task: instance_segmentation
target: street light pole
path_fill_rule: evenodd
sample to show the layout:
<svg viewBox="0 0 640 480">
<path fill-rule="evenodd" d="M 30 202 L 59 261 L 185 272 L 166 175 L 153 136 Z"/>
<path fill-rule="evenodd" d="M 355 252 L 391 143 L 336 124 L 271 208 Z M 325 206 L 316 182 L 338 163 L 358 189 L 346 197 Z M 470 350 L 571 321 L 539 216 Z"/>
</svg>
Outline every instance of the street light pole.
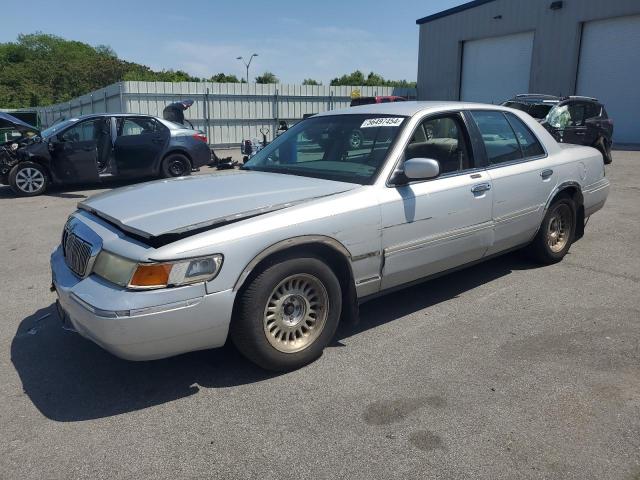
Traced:
<svg viewBox="0 0 640 480">
<path fill-rule="evenodd" d="M 241 56 L 237 57 L 237 60 L 241 60 L 244 65 L 245 65 L 246 69 L 246 82 L 249 83 L 249 68 L 251 64 L 253 58 L 258 56 L 258 54 L 254 53 L 250 56 L 250 57 L 248 62 L 245 62 L 244 58 Z"/>
</svg>

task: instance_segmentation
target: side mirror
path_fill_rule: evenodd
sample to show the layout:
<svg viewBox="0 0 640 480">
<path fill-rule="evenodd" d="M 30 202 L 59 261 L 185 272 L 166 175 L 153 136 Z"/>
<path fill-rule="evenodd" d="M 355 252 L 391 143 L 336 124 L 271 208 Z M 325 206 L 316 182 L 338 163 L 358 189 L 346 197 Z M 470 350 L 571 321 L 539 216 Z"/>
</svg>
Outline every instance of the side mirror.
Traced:
<svg viewBox="0 0 640 480">
<path fill-rule="evenodd" d="M 438 176 L 440 172 L 439 164 L 437 160 L 426 158 L 412 158 L 404 162 L 403 168 L 405 177 L 411 180 L 430 179 Z"/>
</svg>

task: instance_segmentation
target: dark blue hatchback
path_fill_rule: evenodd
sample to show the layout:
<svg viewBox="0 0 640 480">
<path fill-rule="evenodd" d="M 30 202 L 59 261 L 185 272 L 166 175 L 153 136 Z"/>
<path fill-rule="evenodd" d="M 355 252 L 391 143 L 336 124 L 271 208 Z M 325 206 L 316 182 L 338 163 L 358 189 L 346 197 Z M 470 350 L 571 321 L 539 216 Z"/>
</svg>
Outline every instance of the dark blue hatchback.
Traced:
<svg viewBox="0 0 640 480">
<path fill-rule="evenodd" d="M 63 184 L 96 183 L 106 179 L 125 178 L 175 177 L 189 175 L 192 171 L 208 164 L 211 159 L 211 152 L 205 135 L 201 132 L 170 121 L 147 115 L 125 114 L 93 114 L 61 121 L 27 140 L 12 140 L 17 144 L 12 157 L 0 158 L 0 183 L 9 184 L 17 194 L 27 196 L 39 195 L 44 192 L 49 184 Z"/>
</svg>

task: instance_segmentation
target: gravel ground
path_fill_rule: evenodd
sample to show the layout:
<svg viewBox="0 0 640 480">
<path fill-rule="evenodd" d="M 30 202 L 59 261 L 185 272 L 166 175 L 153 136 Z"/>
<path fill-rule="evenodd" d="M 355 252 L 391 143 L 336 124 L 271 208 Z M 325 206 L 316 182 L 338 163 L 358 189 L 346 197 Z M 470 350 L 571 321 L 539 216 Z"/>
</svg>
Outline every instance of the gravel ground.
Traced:
<svg viewBox="0 0 640 480">
<path fill-rule="evenodd" d="M 0 249 L 2 314 L 0 318 L 0 478 L 40 479 L 61 478 L 282 478 L 603 479 L 640 480 L 640 152 L 616 152 L 608 173 L 613 187 L 607 206 L 592 218 L 583 237 L 561 264 L 539 269 L 514 253 L 364 304 L 359 325 L 342 325 L 334 343 L 316 363 L 284 376 L 265 373 L 242 359 L 232 346 L 155 362 L 133 363 L 119 360 L 75 334 L 61 329 L 53 307 L 47 256 L 58 242 L 63 223 L 78 201 L 98 190 L 60 190 L 38 198 L 14 198 L 8 187 L 0 187 Z"/>
</svg>

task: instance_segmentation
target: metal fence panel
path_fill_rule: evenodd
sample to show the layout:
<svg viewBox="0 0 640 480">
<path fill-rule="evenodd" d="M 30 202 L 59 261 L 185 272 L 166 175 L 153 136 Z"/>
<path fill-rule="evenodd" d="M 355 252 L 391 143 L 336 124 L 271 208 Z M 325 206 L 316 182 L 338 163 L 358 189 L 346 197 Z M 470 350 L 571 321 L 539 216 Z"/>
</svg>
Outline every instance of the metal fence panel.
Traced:
<svg viewBox="0 0 640 480">
<path fill-rule="evenodd" d="M 162 111 L 167 104 L 186 99 L 194 99 L 194 104 L 185 114 L 195 127 L 205 132 L 213 146 L 236 146 L 244 139 L 261 137 L 260 129 L 269 131 L 267 139 L 272 139 L 280 120 L 287 121 L 290 125 L 302 119 L 304 114 L 312 114 L 349 106 L 352 92 L 358 90 L 361 96 L 398 95 L 416 99 L 416 90 L 409 88 L 341 86 L 317 86 L 274 84 L 191 82 L 146 82 L 128 81 L 111 85 L 61 104 L 38 108 L 43 127 L 49 126 L 59 119 L 72 117 L 90 113 L 140 113 L 162 117 Z"/>
</svg>

